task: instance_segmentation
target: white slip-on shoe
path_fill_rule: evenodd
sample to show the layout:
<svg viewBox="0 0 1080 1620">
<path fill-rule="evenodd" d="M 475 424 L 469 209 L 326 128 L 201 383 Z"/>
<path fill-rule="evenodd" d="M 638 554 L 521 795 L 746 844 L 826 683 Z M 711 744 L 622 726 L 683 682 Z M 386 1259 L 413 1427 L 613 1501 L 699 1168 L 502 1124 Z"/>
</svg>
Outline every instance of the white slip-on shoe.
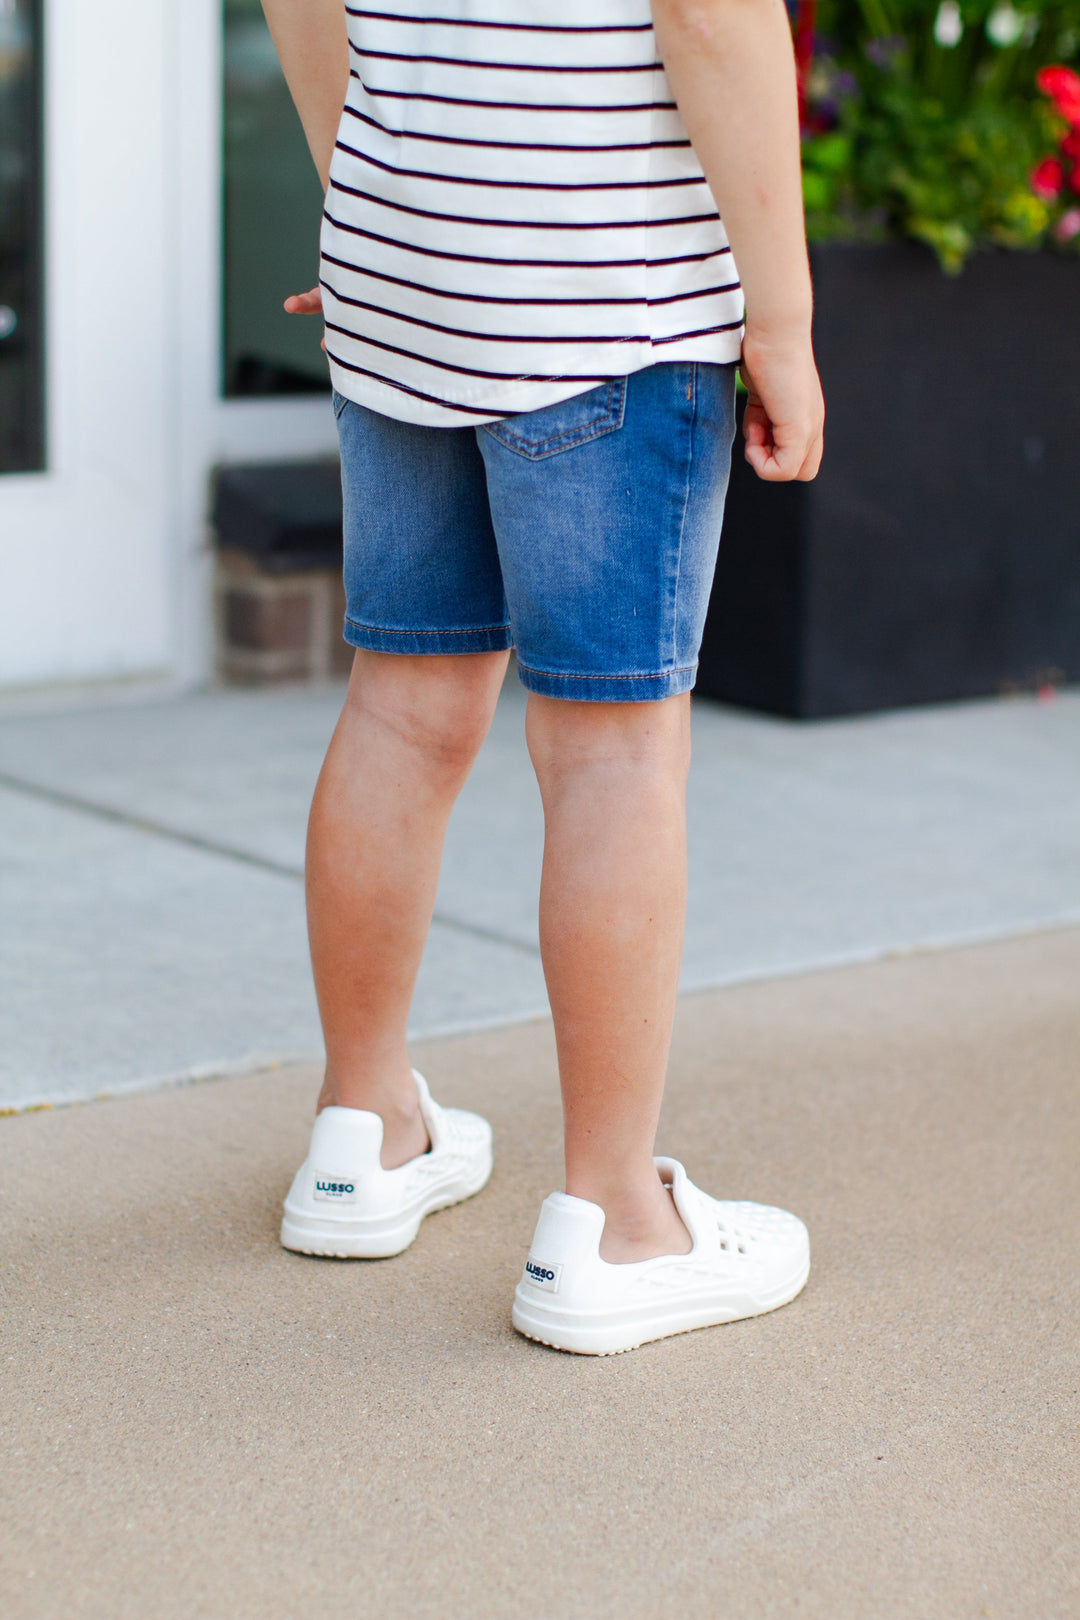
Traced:
<svg viewBox="0 0 1080 1620">
<path fill-rule="evenodd" d="M 581 1354 L 604 1355 L 622 1352 L 659 1338 L 769 1312 L 792 1300 L 805 1285 L 810 1267 L 809 1236 L 802 1221 L 784 1210 L 747 1202 L 720 1202 L 695 1187 L 679 1162 L 659 1157 L 655 1162 L 663 1180 L 671 1186 L 676 1207 L 694 1243 L 690 1253 L 622 1264 L 606 1263 L 598 1253 L 605 1217 L 601 1206 L 557 1191 L 543 1203 L 529 1256 L 515 1294 L 512 1321 L 519 1333 L 557 1349 Z"/>
<path fill-rule="evenodd" d="M 425 1079 L 414 1069 L 421 1112 L 430 1137 L 430 1151 L 388 1171 L 379 1164 L 384 1122 L 375 1112 L 336 1106 L 325 1107 L 315 1120 L 309 1154 L 297 1174 L 285 1201 L 280 1243 L 288 1249 L 307 1254 L 343 1258 L 384 1258 L 400 1253 L 414 1241 L 425 1215 L 473 1196 L 484 1187 L 492 1171 L 492 1131 L 486 1119 L 467 1111 L 441 1107 L 431 1099 Z"/>
</svg>

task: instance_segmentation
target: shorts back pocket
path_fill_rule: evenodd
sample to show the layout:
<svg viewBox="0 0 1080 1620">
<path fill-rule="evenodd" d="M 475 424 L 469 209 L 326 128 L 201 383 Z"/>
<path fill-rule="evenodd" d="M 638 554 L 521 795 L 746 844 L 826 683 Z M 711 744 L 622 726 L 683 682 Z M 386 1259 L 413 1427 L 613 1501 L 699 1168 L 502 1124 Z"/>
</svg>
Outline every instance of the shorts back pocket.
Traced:
<svg viewBox="0 0 1080 1620">
<path fill-rule="evenodd" d="M 509 449 L 531 460 L 542 459 L 572 448 L 619 429 L 624 419 L 627 384 L 626 376 L 607 380 L 593 389 L 554 404 L 484 425 L 483 430 Z"/>
</svg>

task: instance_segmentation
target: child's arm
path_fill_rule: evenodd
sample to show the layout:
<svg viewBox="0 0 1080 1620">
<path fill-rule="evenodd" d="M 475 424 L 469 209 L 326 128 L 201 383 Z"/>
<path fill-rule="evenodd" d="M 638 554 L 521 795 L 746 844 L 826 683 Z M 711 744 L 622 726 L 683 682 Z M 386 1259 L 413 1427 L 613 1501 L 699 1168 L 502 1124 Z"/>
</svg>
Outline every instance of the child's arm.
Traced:
<svg viewBox="0 0 1080 1620">
<path fill-rule="evenodd" d="M 349 79 L 349 55 L 344 0 L 262 0 L 263 8 L 285 76 L 302 124 L 325 193 L 328 186 L 330 165 Z M 311 314 L 322 313 L 321 289 L 317 286 L 308 292 L 288 297 L 283 305 L 288 313 Z"/>
<path fill-rule="evenodd" d="M 330 165 L 349 78 L 349 58 L 344 0 L 262 0 L 265 15 L 324 190 L 328 187 Z"/>
<path fill-rule="evenodd" d="M 824 408 L 811 345 L 812 298 L 803 221 L 796 84 L 791 34 L 783 0 L 652 0 L 655 31 L 671 88 L 722 215 L 744 290 L 747 312 L 742 371 L 751 395 L 744 422 L 747 461 L 767 480 L 810 479 L 816 474 L 821 457 Z"/>
</svg>

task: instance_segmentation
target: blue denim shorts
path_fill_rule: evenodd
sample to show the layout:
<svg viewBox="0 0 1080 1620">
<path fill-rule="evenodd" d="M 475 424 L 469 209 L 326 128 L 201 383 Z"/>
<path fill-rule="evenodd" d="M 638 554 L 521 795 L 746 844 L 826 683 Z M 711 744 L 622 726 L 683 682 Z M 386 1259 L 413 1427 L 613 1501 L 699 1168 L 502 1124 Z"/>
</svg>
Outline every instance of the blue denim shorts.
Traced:
<svg viewBox="0 0 1080 1620">
<path fill-rule="evenodd" d="M 520 680 L 533 691 L 557 698 L 615 702 L 659 700 L 692 688 L 718 546 L 734 430 L 735 367 L 702 363 L 660 363 L 556 404 L 475 427 L 443 428 L 402 423 L 335 395 L 344 488 L 345 639 L 356 647 L 401 654 L 476 653 L 516 648 Z"/>
</svg>

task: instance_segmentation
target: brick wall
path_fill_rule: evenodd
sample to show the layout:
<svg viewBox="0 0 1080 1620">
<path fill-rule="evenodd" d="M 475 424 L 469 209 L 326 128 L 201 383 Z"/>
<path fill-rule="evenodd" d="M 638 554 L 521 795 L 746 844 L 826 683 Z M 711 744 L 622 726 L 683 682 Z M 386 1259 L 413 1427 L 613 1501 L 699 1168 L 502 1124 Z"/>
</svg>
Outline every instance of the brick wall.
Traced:
<svg viewBox="0 0 1080 1620">
<path fill-rule="evenodd" d="M 223 546 L 217 553 L 216 584 L 216 662 L 218 678 L 226 684 L 258 685 L 281 681 L 322 681 L 349 673 L 353 652 L 342 636 L 345 602 L 340 566 L 284 573 L 265 573 L 249 554 Z"/>
</svg>

